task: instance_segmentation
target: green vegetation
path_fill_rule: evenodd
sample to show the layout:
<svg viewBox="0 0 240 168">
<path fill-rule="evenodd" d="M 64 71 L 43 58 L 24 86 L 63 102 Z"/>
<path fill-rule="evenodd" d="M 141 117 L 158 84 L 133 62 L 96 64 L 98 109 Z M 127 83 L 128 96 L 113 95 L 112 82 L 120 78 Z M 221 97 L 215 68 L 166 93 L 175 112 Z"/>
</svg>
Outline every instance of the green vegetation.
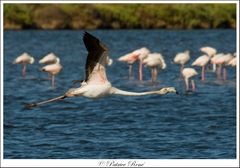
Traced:
<svg viewBox="0 0 240 168">
<path fill-rule="evenodd" d="M 136 28 L 170 28 L 175 29 L 216 28 L 236 28 L 236 4 L 4 4 L 4 28 L 7 29 L 94 29 L 98 28 L 105 29 Z"/>
</svg>

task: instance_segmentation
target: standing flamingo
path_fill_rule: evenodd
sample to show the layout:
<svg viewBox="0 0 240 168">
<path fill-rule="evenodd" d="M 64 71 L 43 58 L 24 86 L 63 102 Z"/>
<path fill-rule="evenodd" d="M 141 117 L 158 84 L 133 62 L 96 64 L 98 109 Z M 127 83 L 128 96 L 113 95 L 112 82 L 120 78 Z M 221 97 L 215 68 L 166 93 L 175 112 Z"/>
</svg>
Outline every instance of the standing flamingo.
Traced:
<svg viewBox="0 0 240 168">
<path fill-rule="evenodd" d="M 176 55 L 173 61 L 175 64 L 179 64 L 180 66 L 180 76 L 181 76 L 183 68 L 184 68 L 184 64 L 186 64 L 190 59 L 190 53 L 187 49 L 185 52 L 179 53 Z"/>
<path fill-rule="evenodd" d="M 45 56 L 40 60 L 39 61 L 40 64 L 53 64 L 59 61 L 59 59 L 55 54 L 51 52 L 52 53 L 50 53 Z"/>
<path fill-rule="evenodd" d="M 209 56 L 205 55 L 198 57 L 192 64 L 192 66 L 201 66 L 202 68 L 202 76 L 201 80 L 204 81 L 205 79 L 205 74 L 204 76 L 205 72 L 204 73 L 205 69 L 205 65 L 209 62 L 210 59 Z"/>
<path fill-rule="evenodd" d="M 26 75 L 26 68 L 27 64 L 33 64 L 34 62 L 34 58 L 27 53 L 25 51 L 24 53 L 17 57 L 13 62 L 13 64 L 22 64 L 22 76 L 25 77 Z"/>
<path fill-rule="evenodd" d="M 67 91 L 64 95 L 48 100 L 37 103 L 34 103 L 26 105 L 26 107 L 33 107 L 58 100 L 65 99 L 63 98 L 71 97 L 82 96 L 90 98 L 98 98 L 111 95 L 136 96 L 140 96 L 154 94 L 159 94 L 161 95 L 169 93 L 176 93 L 176 91 L 174 87 L 166 87 L 156 91 L 140 92 L 130 92 L 118 89 L 114 87 L 112 87 L 111 83 L 108 81 L 107 76 L 105 71 L 105 67 L 107 63 L 107 59 L 108 51 L 107 47 L 98 39 L 90 34 L 86 32 L 85 32 L 83 37 L 83 41 L 87 50 L 88 50 L 88 54 L 85 68 L 86 70 L 86 77 L 79 88 L 73 88 Z"/>
<path fill-rule="evenodd" d="M 129 67 L 129 78 L 130 80 L 133 76 L 132 66 L 134 62 L 138 59 L 138 55 L 128 54 L 125 55 L 118 58 L 118 61 L 125 62 L 127 62 Z"/>
<path fill-rule="evenodd" d="M 217 78 L 221 78 L 221 74 L 222 66 L 221 64 L 215 64 L 216 60 L 225 55 L 223 53 L 219 53 L 215 55 L 211 58 L 211 63 L 214 65 L 216 65 L 216 72 Z"/>
<path fill-rule="evenodd" d="M 155 82 L 157 79 L 158 72 L 157 68 L 159 67 L 160 69 L 164 69 L 166 68 L 166 64 L 164 59 L 162 55 L 159 53 L 151 53 L 143 60 L 143 64 L 144 64 L 151 69 L 151 74 L 152 82 Z"/>
<path fill-rule="evenodd" d="M 186 91 L 186 95 L 189 91 L 189 78 L 191 78 L 196 75 L 198 74 L 195 69 L 191 68 L 184 68 L 182 72 L 182 75 L 185 81 Z M 193 79 L 191 80 L 192 86 L 192 91 L 194 92 L 196 89 L 195 83 Z"/>
<path fill-rule="evenodd" d="M 229 61 L 233 59 L 233 56 L 230 54 L 226 54 L 224 55 L 223 55 L 219 57 L 216 59 L 215 59 L 212 61 L 214 64 L 223 65 L 223 78 L 225 81 L 227 77 L 226 66 L 227 65 Z"/>
<path fill-rule="evenodd" d="M 55 77 L 62 69 L 62 67 L 60 63 L 60 60 L 57 56 L 56 61 L 56 62 L 52 64 L 47 65 L 40 69 L 43 70 L 41 71 L 47 72 L 51 75 L 52 87 L 56 86 L 55 85 Z"/>
<path fill-rule="evenodd" d="M 211 58 L 215 56 L 214 55 L 218 52 L 217 51 L 216 49 L 212 47 L 206 46 L 207 47 L 202 47 L 201 46 L 200 51 L 206 54 Z M 216 70 L 216 64 L 213 64 L 213 72 L 217 71 Z"/>
<path fill-rule="evenodd" d="M 132 64 L 137 60 L 139 60 L 139 80 L 142 81 L 142 69 L 143 59 L 147 57 L 147 55 L 151 52 L 146 47 L 142 47 L 142 48 L 136 50 L 126 55 L 119 58 L 118 60 L 120 61 L 127 62 L 129 65 L 129 74 L 131 78 L 132 75 Z"/>
</svg>

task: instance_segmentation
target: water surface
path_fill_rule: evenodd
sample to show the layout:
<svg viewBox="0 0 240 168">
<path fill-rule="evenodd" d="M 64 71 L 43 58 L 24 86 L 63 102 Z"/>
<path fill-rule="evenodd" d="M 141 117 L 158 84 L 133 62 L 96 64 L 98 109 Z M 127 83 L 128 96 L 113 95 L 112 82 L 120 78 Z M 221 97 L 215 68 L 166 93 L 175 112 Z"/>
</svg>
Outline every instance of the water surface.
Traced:
<svg viewBox="0 0 240 168">
<path fill-rule="evenodd" d="M 74 85 L 70 81 L 77 79 L 84 79 L 84 69 L 87 52 L 82 41 L 83 31 L 4 31 L 4 152 L 4 159 L 32 158 L 37 159 L 66 159 L 70 158 L 77 159 L 105 159 L 109 158 L 120 159 L 132 158 L 139 159 L 169 159 L 173 158 L 180 159 L 198 158 L 216 159 L 231 159 L 236 158 L 236 75 L 235 68 L 227 67 L 228 81 L 217 79 L 214 73 L 207 72 L 205 82 L 200 82 L 200 75 L 195 78 L 197 91 L 185 96 L 183 81 L 179 80 L 179 67 L 171 63 L 176 53 L 189 49 L 191 53 L 191 60 L 186 66 L 190 66 L 194 59 L 201 55 L 198 48 L 208 45 L 216 48 L 220 52 L 236 52 L 236 32 L 232 30 L 190 30 L 186 31 L 150 30 L 108 30 L 90 31 L 104 42 L 110 48 L 110 55 L 114 60 L 114 64 L 107 69 L 109 79 L 115 87 L 132 91 L 144 91 L 157 89 L 167 86 L 175 86 L 181 95 L 170 94 L 162 96 L 156 95 L 151 95 L 143 97 L 127 97 L 115 96 L 94 100 L 81 97 L 68 99 L 30 110 L 23 108 L 24 103 L 37 101 L 61 95 Z M 128 65 L 115 61 L 117 57 L 144 46 L 148 47 L 153 52 L 161 52 L 167 62 L 167 68 L 159 74 L 157 83 L 152 84 L 150 80 L 150 69 L 144 68 L 143 83 L 137 80 L 138 64 L 134 64 L 134 79 L 128 81 Z M 56 78 L 56 87 L 52 88 L 46 74 L 38 70 L 41 66 L 38 62 L 40 58 L 49 52 L 53 52 L 60 57 L 64 69 Z M 27 76 L 24 80 L 21 76 L 21 66 L 12 64 L 13 59 L 24 52 L 28 52 L 36 58 L 35 64 L 27 66 Z M 200 74 L 200 68 L 196 68 Z"/>
</svg>

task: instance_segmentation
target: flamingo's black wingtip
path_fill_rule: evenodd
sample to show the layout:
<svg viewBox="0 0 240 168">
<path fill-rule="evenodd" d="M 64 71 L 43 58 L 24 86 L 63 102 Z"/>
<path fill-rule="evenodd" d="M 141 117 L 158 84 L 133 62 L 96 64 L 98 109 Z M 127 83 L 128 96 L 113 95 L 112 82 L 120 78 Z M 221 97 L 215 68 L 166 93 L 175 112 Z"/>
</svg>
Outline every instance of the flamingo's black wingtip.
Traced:
<svg viewBox="0 0 240 168">
<path fill-rule="evenodd" d="M 90 36 L 92 35 L 86 31 L 84 31 L 83 36 L 83 37 Z"/>
<path fill-rule="evenodd" d="M 95 36 L 86 31 L 84 31 L 83 38 L 88 38 L 97 39 Z"/>
</svg>

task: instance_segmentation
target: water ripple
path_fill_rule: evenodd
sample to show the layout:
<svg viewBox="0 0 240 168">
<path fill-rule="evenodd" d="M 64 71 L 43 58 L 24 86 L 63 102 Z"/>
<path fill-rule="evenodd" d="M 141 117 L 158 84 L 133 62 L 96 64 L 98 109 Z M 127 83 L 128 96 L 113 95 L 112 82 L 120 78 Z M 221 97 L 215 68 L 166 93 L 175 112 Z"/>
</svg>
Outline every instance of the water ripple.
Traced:
<svg viewBox="0 0 240 168">
<path fill-rule="evenodd" d="M 130 97 L 114 96 L 96 100 L 79 97 L 75 98 L 70 98 L 31 110 L 23 108 L 25 103 L 34 102 L 55 97 L 64 94 L 70 87 L 76 87 L 70 81 L 78 79 L 84 79 L 84 71 L 86 56 L 86 50 L 82 41 L 82 31 L 4 31 L 4 158 L 27 159 L 108 159 L 112 158 L 117 159 L 133 158 L 138 159 L 192 159 L 206 158 L 211 159 L 231 159 L 236 158 L 236 68 L 227 68 L 228 77 L 227 82 L 216 78 L 215 73 L 207 72 L 205 82 L 200 82 L 200 75 L 195 78 L 197 91 L 185 95 L 183 80 L 179 80 L 179 67 L 171 63 L 175 54 L 188 49 L 191 54 L 191 61 L 185 66 L 190 67 L 192 61 L 200 55 L 199 48 L 206 45 L 216 47 L 220 53 L 236 52 L 236 30 L 213 30 L 209 31 L 197 30 L 182 31 L 168 30 L 123 30 L 106 32 L 101 30 L 92 32 L 106 42 L 110 49 L 110 55 L 114 60 L 113 65 L 107 68 L 108 78 L 116 88 L 132 91 L 143 91 L 156 90 L 168 86 L 174 86 L 179 91 L 179 95 L 170 94 L 162 96 L 158 95 L 152 95 L 141 97 Z M 166 60 L 167 69 L 159 73 L 158 82 L 152 84 L 150 78 L 150 72 L 148 68 L 143 68 L 143 82 L 138 81 L 138 64 L 133 66 L 134 78 L 129 81 L 128 76 L 127 65 L 115 60 L 120 56 L 145 45 L 152 51 L 162 53 Z M 23 52 L 28 52 L 34 56 L 37 62 L 42 56 L 50 51 L 60 56 L 64 69 L 56 78 L 56 87 L 52 88 L 46 74 L 39 71 L 40 65 L 36 63 L 27 67 L 27 75 L 24 80 L 21 76 L 21 66 L 11 64 L 15 57 Z M 219 36 L 223 39 L 226 45 L 222 45 L 218 40 Z M 200 68 L 196 68 L 200 73 Z M 122 45 L 127 43 L 131 45 Z"/>
</svg>

